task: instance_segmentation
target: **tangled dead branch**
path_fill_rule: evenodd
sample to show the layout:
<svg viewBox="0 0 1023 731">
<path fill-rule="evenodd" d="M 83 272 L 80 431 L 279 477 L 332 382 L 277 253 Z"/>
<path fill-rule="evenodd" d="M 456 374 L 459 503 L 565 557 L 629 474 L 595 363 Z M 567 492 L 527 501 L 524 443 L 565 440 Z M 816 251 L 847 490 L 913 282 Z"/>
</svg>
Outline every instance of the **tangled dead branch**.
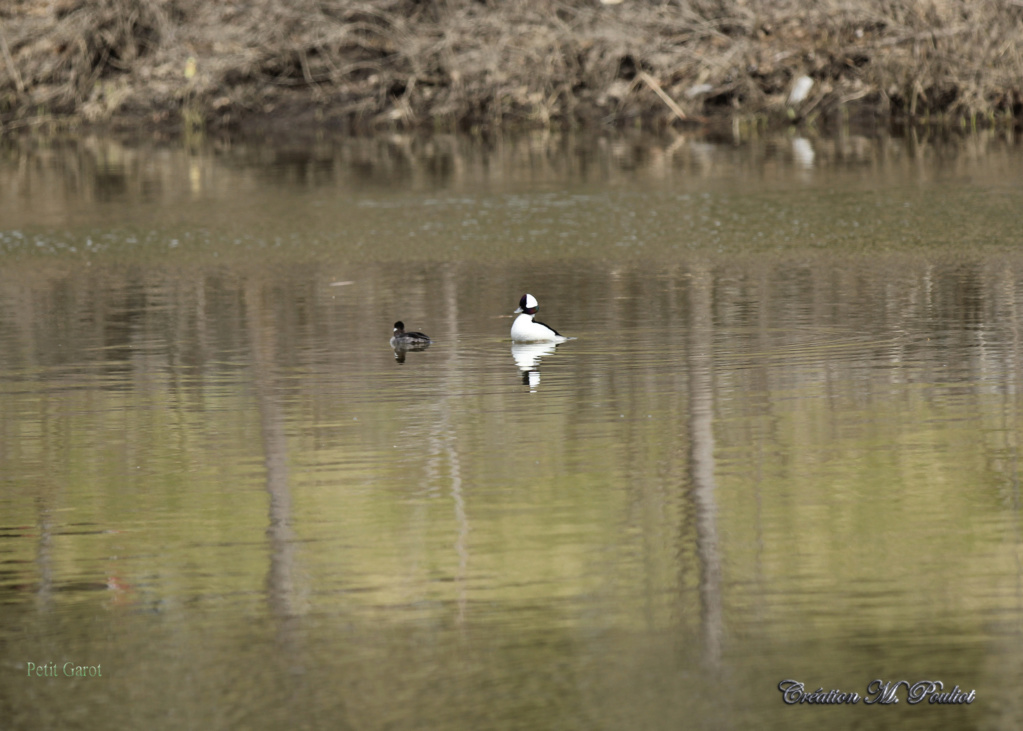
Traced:
<svg viewBox="0 0 1023 731">
<path fill-rule="evenodd" d="M 472 127 L 596 124 L 667 124 L 719 114 L 772 115 L 780 119 L 831 114 L 850 102 L 879 115 L 1021 116 L 1023 69 L 1018 40 L 1023 34 L 1023 5 L 987 0 L 830 0 L 664 1 L 638 0 L 606 5 L 594 0 L 446 0 L 293 0 L 288 3 L 259 0 L 14 0 L 0 11 L 0 124 L 40 113 L 137 124 L 176 124 L 186 115 L 208 126 L 246 124 L 258 120 L 352 128 L 382 125 Z M 788 110 L 792 82 L 804 76 L 814 81 L 808 96 Z"/>
</svg>

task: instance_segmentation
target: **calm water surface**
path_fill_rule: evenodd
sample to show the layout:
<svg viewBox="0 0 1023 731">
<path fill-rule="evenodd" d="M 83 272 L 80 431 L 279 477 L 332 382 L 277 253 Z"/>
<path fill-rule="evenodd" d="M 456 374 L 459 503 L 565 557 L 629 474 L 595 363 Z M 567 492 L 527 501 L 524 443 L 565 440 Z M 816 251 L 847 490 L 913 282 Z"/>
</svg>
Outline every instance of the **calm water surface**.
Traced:
<svg viewBox="0 0 1023 731">
<path fill-rule="evenodd" d="M 1010 139 L 982 136 L 951 142 L 854 138 L 714 144 L 696 139 L 583 141 L 538 137 L 489 145 L 445 138 L 332 141 L 291 148 L 269 146 L 131 147 L 92 138 L 45 146 L 8 144 L 0 158 L 0 717 L 3 728 L 351 728 L 355 729 L 1008 728 L 1023 726 L 1023 543 L 1019 493 L 1023 324 L 1023 151 Z M 870 682 L 935 680 L 976 694 L 972 705 L 897 704 L 787 707 L 777 687 L 785 679 L 866 696 Z M 540 299 L 540 318 L 575 339 L 556 347 L 511 345 L 510 314 L 525 291 Z M 428 350 L 396 354 L 387 342 L 395 319 L 434 337 Z"/>
</svg>

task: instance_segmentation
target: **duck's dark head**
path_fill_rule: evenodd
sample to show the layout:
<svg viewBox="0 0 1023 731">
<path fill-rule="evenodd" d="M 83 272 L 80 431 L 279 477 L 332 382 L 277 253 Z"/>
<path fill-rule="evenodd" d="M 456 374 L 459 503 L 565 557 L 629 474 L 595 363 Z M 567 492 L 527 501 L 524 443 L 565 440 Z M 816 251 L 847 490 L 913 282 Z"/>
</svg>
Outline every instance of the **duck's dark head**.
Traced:
<svg viewBox="0 0 1023 731">
<path fill-rule="evenodd" d="M 535 314 L 538 310 L 538 303 L 535 297 L 527 293 L 522 296 L 520 300 L 519 307 L 515 312 L 516 313 Z"/>
</svg>

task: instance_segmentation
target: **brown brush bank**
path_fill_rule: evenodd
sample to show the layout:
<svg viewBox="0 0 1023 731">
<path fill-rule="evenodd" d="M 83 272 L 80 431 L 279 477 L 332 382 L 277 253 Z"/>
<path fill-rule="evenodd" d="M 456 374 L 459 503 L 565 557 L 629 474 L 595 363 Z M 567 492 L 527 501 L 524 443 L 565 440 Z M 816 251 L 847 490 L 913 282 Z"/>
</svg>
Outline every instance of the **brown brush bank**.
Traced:
<svg viewBox="0 0 1023 731">
<path fill-rule="evenodd" d="M 1014 124 L 1023 111 L 1023 3 L 987 0 L 418 0 L 7 0 L 0 8 L 0 130 L 47 124 L 99 124 L 138 129 L 226 128 L 294 130 L 304 126 L 350 131 L 384 127 L 489 130 L 551 126 L 651 126 L 741 117 L 779 122 L 832 120 L 850 114 L 868 114 L 883 120 L 938 118 L 951 123 Z M 789 100 L 795 81 L 804 75 L 814 82 L 802 101 Z"/>
</svg>

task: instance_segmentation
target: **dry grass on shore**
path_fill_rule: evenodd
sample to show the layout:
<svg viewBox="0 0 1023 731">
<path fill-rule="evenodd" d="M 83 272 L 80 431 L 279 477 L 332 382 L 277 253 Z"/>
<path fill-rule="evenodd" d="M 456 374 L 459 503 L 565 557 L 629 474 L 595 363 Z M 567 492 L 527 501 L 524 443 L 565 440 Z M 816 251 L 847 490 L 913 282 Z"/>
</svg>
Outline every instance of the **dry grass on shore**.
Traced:
<svg viewBox="0 0 1023 731">
<path fill-rule="evenodd" d="M 948 119 L 1015 120 L 1023 113 L 1023 4 L 990 0 L 693 0 L 687 1 L 593 0 L 366 0 L 359 2 L 324 0 L 13 0 L 0 10 L 0 122 L 10 128 L 52 119 L 137 125 L 245 126 L 249 124 L 310 124 L 347 129 L 386 126 L 489 129 L 521 126 L 659 124 L 723 115 L 760 115 L 781 120 L 827 118 L 850 107 L 885 117 L 943 116 Z M 805 100 L 790 102 L 794 81 L 804 75 L 814 81 Z"/>
</svg>

